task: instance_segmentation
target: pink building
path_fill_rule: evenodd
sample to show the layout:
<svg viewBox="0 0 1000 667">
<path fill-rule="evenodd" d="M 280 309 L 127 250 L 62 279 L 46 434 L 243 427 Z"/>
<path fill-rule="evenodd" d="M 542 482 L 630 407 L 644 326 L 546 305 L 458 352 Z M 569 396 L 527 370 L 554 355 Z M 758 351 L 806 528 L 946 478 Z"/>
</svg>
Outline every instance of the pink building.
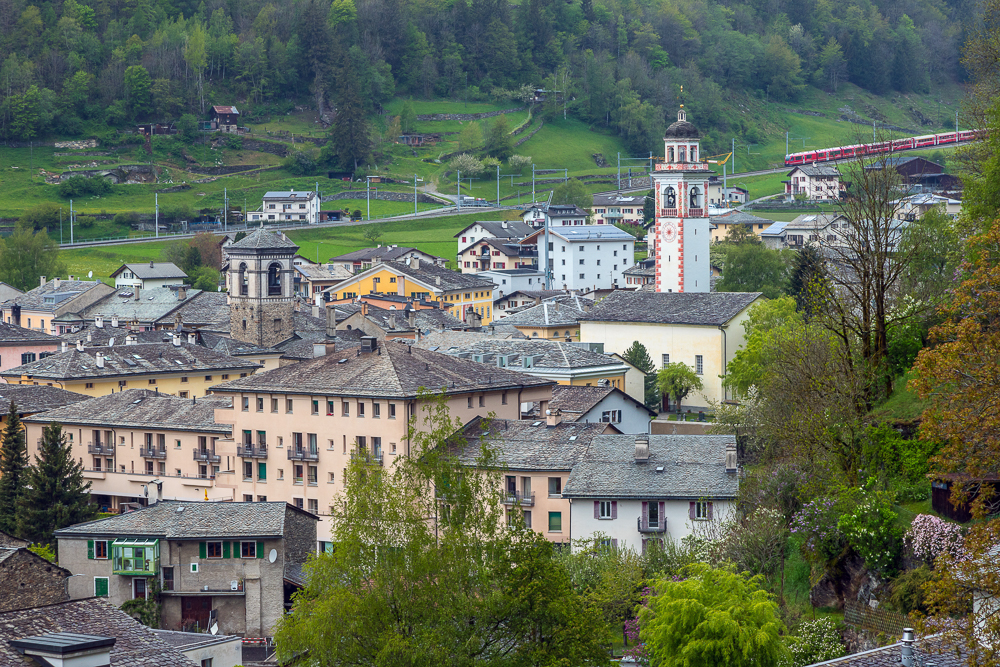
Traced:
<svg viewBox="0 0 1000 667">
<path fill-rule="evenodd" d="M 28 363 L 32 362 L 58 352 L 61 340 L 36 329 L 28 329 L 12 324 L 0 322 L 0 372 Z"/>
</svg>

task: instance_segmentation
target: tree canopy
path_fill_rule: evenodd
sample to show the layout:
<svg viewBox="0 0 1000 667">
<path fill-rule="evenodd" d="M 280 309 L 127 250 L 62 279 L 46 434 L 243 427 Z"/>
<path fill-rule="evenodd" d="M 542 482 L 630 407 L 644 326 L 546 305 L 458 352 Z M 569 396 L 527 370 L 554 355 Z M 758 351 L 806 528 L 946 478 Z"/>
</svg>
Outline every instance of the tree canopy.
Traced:
<svg viewBox="0 0 1000 667">
<path fill-rule="evenodd" d="M 677 410 L 680 413 L 681 403 L 692 391 L 704 389 L 701 378 L 695 371 L 682 362 L 666 363 L 657 374 L 657 383 L 661 394 L 669 396 L 676 404 Z"/>
</svg>

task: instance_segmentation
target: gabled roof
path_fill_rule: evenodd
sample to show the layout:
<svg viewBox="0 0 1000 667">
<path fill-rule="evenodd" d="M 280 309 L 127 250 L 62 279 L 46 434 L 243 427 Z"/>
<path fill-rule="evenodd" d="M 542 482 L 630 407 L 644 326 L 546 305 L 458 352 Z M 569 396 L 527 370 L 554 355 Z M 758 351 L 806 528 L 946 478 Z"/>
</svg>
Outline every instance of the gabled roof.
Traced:
<svg viewBox="0 0 1000 667">
<path fill-rule="evenodd" d="M 155 322 L 159 324 L 173 324 L 179 314 L 185 326 L 201 326 L 224 323 L 228 330 L 230 319 L 230 310 L 228 306 L 227 294 L 223 292 L 201 292 L 187 298 L 177 309 L 163 316 Z"/>
<path fill-rule="evenodd" d="M 231 105 L 215 105 L 211 108 L 215 113 L 224 114 L 239 114 L 239 113 L 236 107 Z"/>
<path fill-rule="evenodd" d="M 124 264 L 112 273 L 110 277 L 114 278 L 125 269 L 130 270 L 138 279 L 156 279 L 179 278 L 187 277 L 187 274 L 181 269 L 171 262 L 162 262 L 158 263 L 151 261 L 148 263 L 128 263 Z"/>
<path fill-rule="evenodd" d="M 487 244 L 507 256 L 519 256 L 522 248 L 519 244 L 509 239 L 499 238 L 482 238 L 468 244 L 463 250 L 463 252 L 468 250 L 483 243 Z"/>
<path fill-rule="evenodd" d="M 165 539 L 245 538 L 284 538 L 286 512 L 295 511 L 317 520 L 316 516 L 284 502 L 223 502 L 171 501 L 167 500 L 123 514 L 74 525 L 55 531 L 55 538 L 66 538 L 98 536 L 117 537 L 143 537 Z"/>
<path fill-rule="evenodd" d="M 239 241 L 233 243 L 227 247 L 227 251 L 231 254 L 238 255 L 240 250 L 269 249 L 281 249 L 292 248 L 297 250 L 299 246 L 286 238 L 282 234 L 273 232 L 261 227 L 249 234 Z"/>
<path fill-rule="evenodd" d="M 549 233 L 570 242 L 593 241 L 636 241 L 634 236 L 613 225 L 589 225 L 585 226 L 549 226 Z M 540 229 L 521 242 L 526 243 L 532 239 L 539 235 L 544 235 L 544 229 Z"/>
<path fill-rule="evenodd" d="M 352 270 L 341 265 L 299 265 L 294 267 L 296 271 L 302 275 L 305 279 L 312 281 L 341 281 L 351 278 L 354 274 Z"/>
<path fill-rule="evenodd" d="M 502 321 L 505 325 L 532 327 L 563 326 L 576 326 L 579 322 L 580 316 L 585 313 L 584 309 L 572 304 L 544 301 L 542 303 L 534 306 L 526 307 L 518 312 L 504 317 Z"/>
<path fill-rule="evenodd" d="M 466 325 L 446 311 L 441 309 L 431 308 L 412 310 L 391 310 L 381 308 L 368 304 L 367 313 L 367 318 L 382 329 L 388 332 L 404 332 L 413 330 L 409 322 L 409 313 L 414 313 L 415 328 L 422 330 L 464 329 Z"/>
<path fill-rule="evenodd" d="M 425 257 L 431 257 L 435 260 L 443 260 L 443 258 L 437 257 L 413 247 L 390 245 L 385 245 L 379 247 L 362 249 L 334 257 L 329 259 L 328 262 L 346 262 L 361 261 L 379 259 L 383 261 L 396 260 L 409 256 Z"/>
<path fill-rule="evenodd" d="M 507 299 L 524 298 L 533 298 L 545 299 L 561 295 L 566 293 L 562 290 L 517 290 L 494 300 L 497 302 Z"/>
<path fill-rule="evenodd" d="M 594 206 L 629 206 L 643 208 L 645 201 L 645 195 L 632 195 L 634 196 L 615 194 L 594 194 L 593 201 Z"/>
<path fill-rule="evenodd" d="M 581 321 L 597 321 L 720 326 L 729 322 L 762 295 L 758 292 L 667 293 L 624 290 L 616 290 L 596 304 L 591 311 L 581 316 Z"/>
<path fill-rule="evenodd" d="M 800 171 L 804 174 L 811 177 L 840 177 L 839 171 L 835 165 L 818 164 L 814 165 L 810 164 L 798 165 L 787 174 L 790 176 L 796 171 Z"/>
<path fill-rule="evenodd" d="M 229 398 L 211 397 L 187 399 L 143 389 L 130 389 L 125 391 L 80 401 L 24 418 L 24 422 L 42 423 L 79 424 L 128 428 L 146 428 L 155 424 L 157 429 L 164 429 L 229 434 L 233 428 L 229 425 L 216 423 L 214 410 L 230 407 Z"/>
<path fill-rule="evenodd" d="M 597 406 L 606 398 L 617 393 L 627 400 L 644 409 L 652 416 L 658 414 L 646 408 L 646 407 L 621 390 L 611 386 L 581 386 L 557 385 L 553 390 L 553 394 L 548 406 L 550 410 L 558 409 L 562 412 L 564 421 L 575 421 Z"/>
<path fill-rule="evenodd" d="M 9 412 L 11 401 L 17 406 L 19 414 L 31 414 L 48 411 L 88 400 L 88 396 L 56 387 L 44 385 L 21 385 L 0 383 L 0 409 L 5 414 Z"/>
<path fill-rule="evenodd" d="M 317 197 L 317 193 L 311 190 L 301 191 L 289 190 L 291 191 L 269 191 L 264 194 L 263 198 L 264 200 L 273 199 L 289 199 L 297 201 L 309 201 Z"/>
<path fill-rule="evenodd" d="M 117 316 L 122 327 L 129 322 L 151 323 L 171 318 L 172 313 L 198 297 L 204 291 L 186 287 L 183 292 L 168 286 L 160 286 L 138 291 L 138 299 L 135 299 L 134 288 L 124 287 L 78 312 L 82 320 L 92 320 L 99 315 L 109 321 L 112 316 Z M 120 332 L 118 341 L 122 340 L 125 332 Z M 178 297 L 182 294 L 186 297 L 182 300 Z"/>
<path fill-rule="evenodd" d="M 527 420 L 488 419 L 477 416 L 455 434 L 455 441 L 449 451 L 464 465 L 475 465 L 482 454 L 484 441 L 497 450 L 499 467 L 509 470 L 532 470 L 569 471 L 579 461 L 594 438 L 604 433 L 614 433 L 618 431 L 611 424 L 597 422 L 589 423 L 565 422 L 552 426 L 547 425 L 544 418 L 535 421 Z"/>
<path fill-rule="evenodd" d="M 17 345 L 28 344 L 53 344 L 58 345 L 59 341 L 58 337 L 52 336 L 41 331 L 25 328 L 12 324 L 0 322 L 0 345 L 11 344 Z"/>
<path fill-rule="evenodd" d="M 98 637 L 112 637 L 116 640 L 110 652 L 111 667 L 198 667 L 195 663 L 179 651 L 161 640 L 149 629 L 110 603 L 107 598 L 85 598 L 36 607 L 0 613 L 0 664 L 10 667 L 38 667 L 39 663 L 31 658 L 22 655 L 11 645 L 10 641 L 61 633 L 68 633 Z"/>
<path fill-rule="evenodd" d="M 510 339 L 504 340 L 484 339 L 458 349 L 440 350 L 450 355 L 483 355 L 483 363 L 495 367 L 499 356 L 507 356 L 507 368 L 524 368 L 523 361 L 526 356 L 534 357 L 531 370 L 538 371 L 563 371 L 610 367 L 622 367 L 621 362 L 607 355 L 592 351 L 580 344 L 533 338 L 534 339 Z"/>
<path fill-rule="evenodd" d="M 177 346 L 167 343 L 118 345 L 112 348 L 86 348 L 81 352 L 75 346 L 71 349 L 28 364 L 21 365 L 0 373 L 0 377 L 18 378 L 25 374 L 38 379 L 65 381 L 87 378 L 161 374 L 184 372 L 199 373 L 217 371 L 249 371 L 257 369 L 260 365 L 249 360 L 221 354 L 201 346 L 184 344 Z M 98 368 L 96 358 L 99 353 L 104 356 L 104 366 Z"/>
<path fill-rule="evenodd" d="M 761 237 L 779 237 L 786 233 L 787 222 L 783 221 L 777 221 L 772 224 L 760 232 Z"/>
<path fill-rule="evenodd" d="M 238 379 L 212 387 L 215 392 L 239 392 L 243 391 L 342 396 L 355 396 L 397 398 L 416 398 L 421 389 L 457 394 L 477 391 L 552 385 L 551 381 L 502 368 L 490 368 L 478 363 L 395 342 L 384 342 L 373 352 L 350 351 L 329 353 L 325 356 Z"/>
<path fill-rule="evenodd" d="M 932 636 L 915 640 L 913 645 L 914 665 L 922 667 L 967 667 L 971 663 L 957 639 L 949 640 L 941 635 Z M 806 667 L 901 667 L 901 653 L 902 641 L 874 649 L 851 654 L 830 660 L 811 664 Z"/>
<path fill-rule="evenodd" d="M 765 224 L 770 225 L 773 221 L 769 219 L 761 218 L 739 210 L 732 210 L 724 214 L 711 217 L 710 222 L 715 225 L 722 224 Z"/>
<path fill-rule="evenodd" d="M 20 306 L 24 310 L 35 310 L 54 311 L 81 295 L 94 289 L 110 291 L 114 289 L 99 281 L 61 280 L 52 279 L 41 285 L 4 303 Z"/>
<path fill-rule="evenodd" d="M 588 212 L 574 205 L 549 204 L 545 210 L 549 217 L 561 218 L 566 217 L 574 217 L 587 216 Z"/>
<path fill-rule="evenodd" d="M 521 220 L 514 221 L 478 221 L 464 228 L 453 236 L 458 238 L 465 234 L 474 226 L 479 225 L 491 237 L 499 239 L 519 239 L 528 235 L 534 231 L 534 228 Z"/>
<path fill-rule="evenodd" d="M 563 490 L 563 497 L 580 498 L 668 498 L 693 500 L 735 498 L 738 487 L 737 473 L 726 473 L 726 445 L 736 443 L 735 435 L 648 435 L 649 459 L 647 463 L 635 463 L 635 435 L 606 435 L 596 437 L 580 461 L 575 465 Z"/>
<path fill-rule="evenodd" d="M 463 274 L 425 262 L 420 262 L 418 268 L 412 268 L 406 261 L 386 261 L 356 275 L 354 279 L 361 279 L 372 273 L 376 273 L 383 270 L 388 270 L 415 281 L 426 287 L 431 292 L 478 289 L 485 289 L 492 290 L 494 286 L 492 281 L 482 279 L 475 274 Z"/>
</svg>

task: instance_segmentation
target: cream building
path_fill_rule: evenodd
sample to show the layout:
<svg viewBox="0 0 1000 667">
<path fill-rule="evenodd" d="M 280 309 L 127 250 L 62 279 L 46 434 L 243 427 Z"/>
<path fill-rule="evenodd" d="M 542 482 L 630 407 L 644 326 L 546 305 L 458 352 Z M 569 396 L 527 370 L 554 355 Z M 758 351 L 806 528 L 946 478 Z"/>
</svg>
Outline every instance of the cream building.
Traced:
<svg viewBox="0 0 1000 667">
<path fill-rule="evenodd" d="M 581 316 L 581 341 L 593 343 L 603 343 L 605 354 L 623 354 L 636 341 L 642 342 L 658 369 L 669 363 L 684 362 L 701 377 L 704 389 L 687 397 L 682 403 L 683 408 L 704 408 L 734 397 L 722 384 L 727 365 L 744 343 L 744 322 L 752 304 L 762 297 L 759 293 L 660 293 L 640 291 L 616 291 L 596 304 L 591 311 Z"/>
<path fill-rule="evenodd" d="M 319 541 L 330 542 L 330 506 L 336 494 L 343 490 L 344 473 L 352 457 L 363 456 L 377 465 L 391 465 L 398 457 L 413 454 L 407 433 L 411 418 L 424 418 L 422 391 L 444 392 L 451 418 L 466 421 L 493 413 L 500 419 L 519 419 L 522 406 L 535 402 L 547 405 L 554 382 L 507 369 L 493 367 L 396 342 L 382 342 L 372 337 L 362 337 L 362 347 L 343 352 L 316 344 L 316 358 L 212 387 L 213 392 L 232 398 L 232 406 L 216 409 L 216 422 L 232 426 L 235 443 L 220 442 L 220 446 L 236 449 L 237 500 L 283 500 L 320 516 Z"/>
</svg>

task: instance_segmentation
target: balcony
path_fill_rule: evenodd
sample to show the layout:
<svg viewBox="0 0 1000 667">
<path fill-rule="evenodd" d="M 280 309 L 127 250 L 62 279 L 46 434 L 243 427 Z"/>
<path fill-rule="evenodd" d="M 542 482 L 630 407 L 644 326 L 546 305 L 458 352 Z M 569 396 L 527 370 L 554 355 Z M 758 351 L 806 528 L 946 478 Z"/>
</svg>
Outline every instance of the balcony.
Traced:
<svg viewBox="0 0 1000 667">
<path fill-rule="evenodd" d="M 661 208 L 660 215 L 662 217 L 678 217 L 678 208 Z"/>
<path fill-rule="evenodd" d="M 705 217 L 705 212 L 703 208 L 688 208 L 688 217 L 695 218 Z"/>
<path fill-rule="evenodd" d="M 533 506 L 535 502 L 535 493 L 526 494 L 519 492 L 511 492 L 509 491 L 505 493 L 502 502 L 506 505 L 513 505 L 518 504 L 522 506 Z"/>
<path fill-rule="evenodd" d="M 140 458 L 165 459 L 167 455 L 166 449 L 163 449 L 140 447 Z"/>
<path fill-rule="evenodd" d="M 214 452 L 214 450 L 193 449 L 193 457 L 195 461 L 210 463 L 220 463 L 221 457 Z"/>
<path fill-rule="evenodd" d="M 648 519 L 644 525 L 643 517 L 639 516 L 637 519 L 637 530 L 641 533 L 666 533 L 666 519 L 658 521 L 656 525 L 649 525 Z"/>
<path fill-rule="evenodd" d="M 365 449 L 360 451 L 352 451 L 350 455 L 352 460 L 358 460 L 380 466 L 383 465 L 383 454 L 381 451 L 373 452 L 369 452 Z"/>
<path fill-rule="evenodd" d="M 245 458 L 268 458 L 268 449 L 266 444 L 254 446 L 249 444 L 245 444 L 238 447 L 237 456 Z"/>
<path fill-rule="evenodd" d="M 318 451 L 310 451 L 306 449 L 287 449 L 287 456 L 288 460 L 313 461 L 318 461 Z"/>
<path fill-rule="evenodd" d="M 114 456 L 114 446 L 100 443 L 94 444 L 88 442 L 87 450 L 89 454 L 102 455 Z M 39 440 L 39 444 L 41 444 L 41 440 Z"/>
</svg>

